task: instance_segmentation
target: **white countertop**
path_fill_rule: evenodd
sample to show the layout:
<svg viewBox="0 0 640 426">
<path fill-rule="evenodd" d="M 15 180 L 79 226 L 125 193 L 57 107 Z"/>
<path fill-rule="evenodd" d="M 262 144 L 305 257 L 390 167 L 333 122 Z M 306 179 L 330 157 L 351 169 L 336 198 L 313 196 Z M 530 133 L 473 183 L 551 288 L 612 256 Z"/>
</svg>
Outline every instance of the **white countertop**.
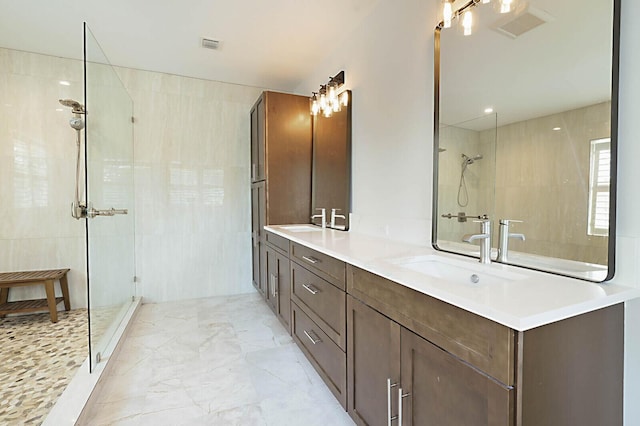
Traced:
<svg viewBox="0 0 640 426">
<path fill-rule="evenodd" d="M 384 239 L 356 233 L 317 228 L 309 228 L 304 225 L 265 226 L 266 230 L 428 295 L 482 316 L 519 331 L 523 331 L 636 298 L 640 296 L 640 289 L 607 283 L 601 284 L 578 280 L 501 264 L 482 265 L 477 260 L 437 251 L 430 247 L 423 247 Z M 425 259 L 431 264 L 451 265 L 457 271 L 468 271 L 468 277 L 474 274 L 480 279 L 476 284 L 466 279 L 447 277 L 438 278 L 433 275 L 415 271 L 411 262 L 419 262 Z"/>
</svg>

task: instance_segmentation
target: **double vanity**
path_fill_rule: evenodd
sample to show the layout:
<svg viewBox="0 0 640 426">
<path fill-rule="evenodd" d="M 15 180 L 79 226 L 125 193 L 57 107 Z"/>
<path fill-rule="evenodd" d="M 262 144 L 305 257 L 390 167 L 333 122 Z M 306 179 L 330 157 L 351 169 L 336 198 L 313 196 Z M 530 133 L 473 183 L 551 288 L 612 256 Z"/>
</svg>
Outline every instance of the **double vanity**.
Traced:
<svg viewBox="0 0 640 426">
<path fill-rule="evenodd" d="M 623 340 L 624 301 L 638 296 L 639 290 L 611 284 L 596 284 L 493 263 L 488 265 L 431 249 L 350 232 L 344 232 L 307 225 L 265 226 L 266 252 L 266 300 L 338 400 L 358 425 L 423 425 L 517 425 L 572 424 L 589 425 L 622 424 L 623 384 Z"/>
</svg>

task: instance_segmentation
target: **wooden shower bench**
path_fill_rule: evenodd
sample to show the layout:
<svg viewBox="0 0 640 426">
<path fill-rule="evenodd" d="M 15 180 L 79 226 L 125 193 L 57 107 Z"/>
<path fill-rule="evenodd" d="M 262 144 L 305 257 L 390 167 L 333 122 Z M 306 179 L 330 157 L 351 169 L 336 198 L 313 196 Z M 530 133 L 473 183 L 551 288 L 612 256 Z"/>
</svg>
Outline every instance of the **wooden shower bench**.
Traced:
<svg viewBox="0 0 640 426">
<path fill-rule="evenodd" d="M 53 323 L 57 322 L 57 305 L 63 301 L 66 312 L 70 310 L 68 283 L 66 275 L 69 269 L 56 269 L 54 270 L 46 270 L 15 272 L 8 272 L 0 273 L 0 319 L 7 314 L 12 313 L 38 312 L 48 309 L 50 314 L 50 318 Z M 29 300 L 8 302 L 8 293 L 10 288 L 35 285 L 40 285 L 44 285 L 46 293 L 46 299 Z M 61 290 L 63 297 L 55 297 L 55 289 L 54 285 L 55 281 L 59 281 Z"/>
</svg>

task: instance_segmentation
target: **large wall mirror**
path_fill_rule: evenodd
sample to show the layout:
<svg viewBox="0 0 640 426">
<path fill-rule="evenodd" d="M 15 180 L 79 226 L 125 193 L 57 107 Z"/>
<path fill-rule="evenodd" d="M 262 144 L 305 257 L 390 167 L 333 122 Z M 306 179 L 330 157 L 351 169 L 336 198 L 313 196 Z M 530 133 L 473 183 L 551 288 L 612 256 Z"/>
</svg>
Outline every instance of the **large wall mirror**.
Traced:
<svg viewBox="0 0 640 426">
<path fill-rule="evenodd" d="M 436 249 L 475 257 L 479 256 L 479 241 L 465 242 L 465 235 L 480 233 L 479 220 L 491 220 L 492 260 L 597 282 L 613 278 L 615 259 L 615 217 L 619 0 L 592 0 L 587 3 L 576 0 L 492 0 L 487 4 L 482 0 L 452 2 L 453 10 L 461 10 L 447 29 L 442 22 L 435 32 L 435 103 L 433 244 Z M 469 36 L 462 25 L 465 11 L 471 12 Z M 501 13 L 500 7 L 510 2 L 512 9 L 509 13 Z"/>
<path fill-rule="evenodd" d="M 353 101 L 351 91 L 347 90 L 348 104 L 342 107 L 340 111 L 334 112 L 328 118 L 322 114 L 315 115 L 313 121 L 312 203 L 313 215 L 318 215 L 318 209 L 325 209 L 327 227 L 342 230 L 348 230 L 349 226 L 351 175 L 351 106 Z M 318 223 L 319 217 L 311 222 Z"/>
</svg>

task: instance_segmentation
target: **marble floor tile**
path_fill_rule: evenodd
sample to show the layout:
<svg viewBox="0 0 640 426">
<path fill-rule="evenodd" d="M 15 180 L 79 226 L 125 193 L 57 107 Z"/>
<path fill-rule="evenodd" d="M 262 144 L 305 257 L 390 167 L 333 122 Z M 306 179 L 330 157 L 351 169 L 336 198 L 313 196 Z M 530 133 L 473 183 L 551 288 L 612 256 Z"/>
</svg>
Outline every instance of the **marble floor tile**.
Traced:
<svg viewBox="0 0 640 426">
<path fill-rule="evenodd" d="M 354 425 L 287 332 L 257 293 L 245 295 L 220 297 L 142 306 L 118 355 L 100 390 L 93 396 L 88 406 L 84 424 L 91 425 L 279 425 Z"/>
</svg>

